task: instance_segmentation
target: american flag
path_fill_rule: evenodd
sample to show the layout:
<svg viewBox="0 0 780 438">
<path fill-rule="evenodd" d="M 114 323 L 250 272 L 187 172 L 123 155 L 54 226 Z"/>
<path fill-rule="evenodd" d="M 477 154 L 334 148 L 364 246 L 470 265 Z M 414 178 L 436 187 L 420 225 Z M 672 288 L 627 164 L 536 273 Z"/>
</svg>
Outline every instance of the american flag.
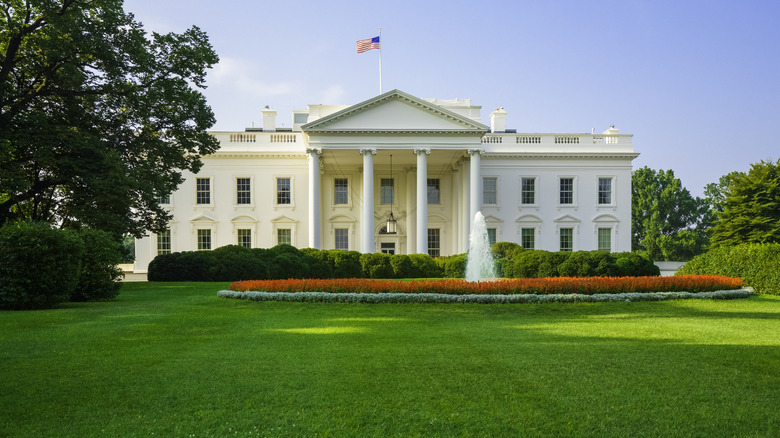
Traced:
<svg viewBox="0 0 780 438">
<path fill-rule="evenodd" d="M 357 41 L 357 53 L 362 53 L 372 49 L 380 49 L 380 36 L 371 38 Z"/>
</svg>

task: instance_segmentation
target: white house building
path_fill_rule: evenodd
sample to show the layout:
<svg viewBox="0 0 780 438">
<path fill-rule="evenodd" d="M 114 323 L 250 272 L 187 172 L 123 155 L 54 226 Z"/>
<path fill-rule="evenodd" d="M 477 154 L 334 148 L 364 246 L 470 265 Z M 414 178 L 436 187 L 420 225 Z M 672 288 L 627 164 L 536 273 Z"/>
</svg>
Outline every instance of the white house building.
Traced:
<svg viewBox="0 0 780 438">
<path fill-rule="evenodd" d="M 157 254 L 180 251 L 207 250 L 230 244 L 267 248 L 282 243 L 303 247 L 409 254 L 449 255 L 467 252 L 469 228 L 477 210 L 485 216 L 491 241 L 516 242 L 524 247 L 551 251 L 586 250 L 631 251 L 631 161 L 639 155 L 633 151 L 632 135 L 619 134 L 613 126 L 602 134 L 517 133 L 506 127 L 506 112 L 500 107 L 490 115 L 490 127 L 481 123 L 480 109 L 467 99 L 421 99 L 396 89 L 352 106 L 309 105 L 307 110 L 293 110 L 293 128 L 276 128 L 276 111 L 264 109 L 262 128 L 251 128 L 238 132 L 212 132 L 222 146 L 215 154 L 204 157 L 200 173 L 186 175 L 186 181 L 164 202 L 174 215 L 168 231 L 137 240 L 135 272 L 146 272 L 149 263 Z"/>
</svg>

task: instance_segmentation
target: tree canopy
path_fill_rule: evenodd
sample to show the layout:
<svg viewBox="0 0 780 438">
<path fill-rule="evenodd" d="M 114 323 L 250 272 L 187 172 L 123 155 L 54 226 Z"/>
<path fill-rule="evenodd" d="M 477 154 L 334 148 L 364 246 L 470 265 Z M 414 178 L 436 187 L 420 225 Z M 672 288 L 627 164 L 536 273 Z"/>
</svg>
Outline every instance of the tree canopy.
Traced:
<svg viewBox="0 0 780 438">
<path fill-rule="evenodd" d="M 780 243 L 780 159 L 776 162 L 763 161 L 751 165 L 751 169 L 746 173 L 734 172 L 729 175 L 722 202 L 722 210 L 718 213 L 712 231 L 712 238 L 713 246 L 724 246 L 745 243 Z"/>
<path fill-rule="evenodd" d="M 131 14 L 124 12 L 121 0 L 5 0 L 0 7 L 0 223 L 18 220 L 42 221 L 73 228 L 87 226 L 106 230 L 117 236 L 128 233 L 139 236 L 146 230 L 165 229 L 170 216 L 159 204 L 159 198 L 172 193 L 183 180 L 182 170 L 197 171 L 201 165 L 200 156 L 214 152 L 219 143 L 205 131 L 215 123 L 214 115 L 199 90 L 205 88 L 205 71 L 219 61 L 204 32 L 194 26 L 182 33 L 147 34 Z"/>
<path fill-rule="evenodd" d="M 644 167 L 635 171 L 632 177 L 632 249 L 645 251 L 655 260 L 687 260 L 703 251 L 708 242 L 705 226 L 705 221 L 709 208 L 707 202 L 697 197 L 693 197 L 690 193 L 674 175 L 672 170 L 655 170 Z"/>
</svg>

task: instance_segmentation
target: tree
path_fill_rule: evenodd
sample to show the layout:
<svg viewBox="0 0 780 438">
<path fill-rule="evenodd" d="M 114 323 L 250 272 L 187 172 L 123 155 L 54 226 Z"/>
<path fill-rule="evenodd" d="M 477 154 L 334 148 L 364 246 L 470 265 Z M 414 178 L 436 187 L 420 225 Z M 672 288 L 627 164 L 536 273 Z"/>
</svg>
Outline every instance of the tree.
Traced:
<svg viewBox="0 0 780 438">
<path fill-rule="evenodd" d="M 654 171 L 646 166 L 635 171 L 632 177 L 632 249 L 646 251 L 653 260 L 687 260 L 695 255 L 703 252 L 708 242 L 703 220 L 708 210 L 707 202 L 692 195 L 674 175 L 672 170 L 665 170 Z"/>
<path fill-rule="evenodd" d="M 146 34 L 141 25 L 122 9 L 122 0 L 5 0 L 0 7 L 0 223 L 19 220 L 43 221 L 69 228 L 93 227 L 110 232 L 118 238 L 125 233 L 140 236 L 146 230 L 163 230 L 171 216 L 159 206 L 158 199 L 173 192 L 183 180 L 182 170 L 197 172 L 201 165 L 200 155 L 215 152 L 219 143 L 205 131 L 215 123 L 214 115 L 199 90 L 204 88 L 206 70 L 219 61 L 204 32 L 194 27 L 180 34 Z"/>
<path fill-rule="evenodd" d="M 718 214 L 712 230 L 712 238 L 713 246 L 723 246 L 744 243 L 780 243 L 780 159 L 776 162 L 763 161 L 751 165 L 751 169 L 746 173 L 733 173 L 725 190 L 725 196 L 722 203 L 723 209 Z"/>
<path fill-rule="evenodd" d="M 709 207 L 708 211 L 703 220 L 703 222 L 709 229 L 713 226 L 718 214 L 723 211 L 727 188 L 731 183 L 741 172 L 733 171 L 726 175 L 721 176 L 717 183 L 710 183 L 706 185 L 704 190 L 705 200 Z"/>
</svg>

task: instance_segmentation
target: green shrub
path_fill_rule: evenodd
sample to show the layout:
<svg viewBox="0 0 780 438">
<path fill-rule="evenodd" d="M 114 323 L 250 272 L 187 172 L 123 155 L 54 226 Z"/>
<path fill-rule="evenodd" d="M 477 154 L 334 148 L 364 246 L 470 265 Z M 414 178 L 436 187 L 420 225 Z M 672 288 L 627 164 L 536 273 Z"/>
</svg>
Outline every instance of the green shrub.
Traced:
<svg viewBox="0 0 780 438">
<path fill-rule="evenodd" d="M 695 257 L 678 270 L 675 275 L 687 275 L 691 274 L 708 275 L 721 275 L 741 278 L 746 284 L 754 288 L 757 293 L 780 295 L 780 243 L 766 243 L 764 244 L 745 244 L 734 246 L 724 246 L 712 248 L 706 253 Z"/>
<path fill-rule="evenodd" d="M 250 249 L 237 245 L 228 245 L 216 249 L 210 253 L 210 263 L 208 277 L 208 281 L 234 281 L 266 278 L 268 270 L 266 264 L 261 257 L 257 257 Z"/>
<path fill-rule="evenodd" d="M 562 263 L 558 266 L 557 270 L 560 276 L 569 277 L 590 277 L 595 275 L 595 269 L 590 264 L 590 259 L 589 252 L 585 251 L 571 252 Z"/>
<path fill-rule="evenodd" d="M 191 251 L 157 255 L 150 263 L 147 276 L 149 281 L 210 281 L 210 268 L 212 264 L 212 256 L 210 251 Z"/>
<path fill-rule="evenodd" d="M 438 278 L 444 276 L 444 270 L 436 263 L 435 259 L 427 254 L 411 254 L 408 256 L 413 267 L 412 274 L 408 277 L 413 278 Z"/>
<path fill-rule="evenodd" d="M 446 257 L 439 257 L 435 259 L 437 264 L 442 272 L 444 277 L 449 278 L 465 278 L 465 274 L 467 261 L 467 254 L 458 254 Z"/>
<path fill-rule="evenodd" d="M 364 277 L 369 278 L 393 278 L 393 269 L 390 261 L 391 257 L 389 254 L 381 253 L 360 254 L 360 261 Z"/>
<path fill-rule="evenodd" d="M 121 286 L 121 279 L 125 276 L 118 265 L 124 260 L 125 254 L 122 244 L 113 238 L 111 234 L 100 230 L 90 229 L 81 229 L 78 234 L 84 245 L 84 250 L 81 261 L 81 269 L 77 285 L 70 297 L 70 301 L 97 301 L 114 299 L 119 293 Z"/>
<path fill-rule="evenodd" d="M 624 252 L 622 253 L 611 253 L 612 257 L 614 257 L 618 276 L 655 276 L 660 275 L 660 269 L 655 265 L 650 257 L 644 252 Z"/>
<path fill-rule="evenodd" d="M 361 253 L 357 251 L 333 250 L 328 250 L 328 256 L 332 257 L 335 270 L 333 273 L 333 278 L 361 278 L 364 276 L 360 259 Z M 326 276 L 322 278 L 328 278 Z"/>
<path fill-rule="evenodd" d="M 641 253 L 610 253 L 603 251 L 551 252 L 540 250 L 517 250 L 512 253 L 512 258 L 499 260 L 503 276 L 510 278 L 537 278 L 563 276 L 576 277 L 599 276 L 652 276 L 660 274 L 660 270 L 655 266 L 650 258 Z"/>
<path fill-rule="evenodd" d="M 509 258 L 509 259 L 513 258 L 515 252 L 525 250 L 519 244 L 512 242 L 495 242 L 491 247 L 491 251 L 495 259 Z"/>
<path fill-rule="evenodd" d="M 13 223 L 0 227 L 0 309 L 34 309 L 49 308 L 69 299 L 78 283 L 84 246 L 83 242 L 75 232 L 53 229 L 47 224 Z"/>
<path fill-rule="evenodd" d="M 416 277 L 413 266 L 408 255 L 395 254 L 390 256 L 390 262 L 393 272 L 393 278 L 412 278 Z"/>
</svg>

